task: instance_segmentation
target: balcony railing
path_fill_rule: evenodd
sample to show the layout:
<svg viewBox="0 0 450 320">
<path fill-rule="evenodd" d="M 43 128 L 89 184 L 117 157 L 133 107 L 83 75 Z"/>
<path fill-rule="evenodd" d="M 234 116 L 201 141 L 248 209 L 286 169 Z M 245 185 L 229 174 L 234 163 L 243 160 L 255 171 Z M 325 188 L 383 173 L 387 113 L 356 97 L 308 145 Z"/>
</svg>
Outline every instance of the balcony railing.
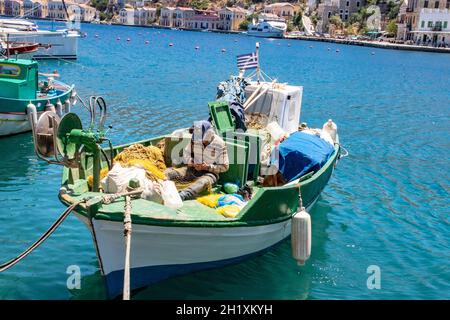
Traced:
<svg viewBox="0 0 450 320">
<path fill-rule="evenodd" d="M 442 26 L 441 25 L 437 25 L 437 26 L 432 27 L 432 31 L 442 31 Z"/>
</svg>

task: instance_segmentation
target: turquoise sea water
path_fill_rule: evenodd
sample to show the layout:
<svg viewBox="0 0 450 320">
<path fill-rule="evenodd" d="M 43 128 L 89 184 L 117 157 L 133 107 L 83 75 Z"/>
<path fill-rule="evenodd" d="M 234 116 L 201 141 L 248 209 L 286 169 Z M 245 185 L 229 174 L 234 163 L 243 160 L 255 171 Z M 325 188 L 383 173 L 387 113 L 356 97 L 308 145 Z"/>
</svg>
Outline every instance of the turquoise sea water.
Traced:
<svg viewBox="0 0 450 320">
<path fill-rule="evenodd" d="M 311 214 L 313 221 L 313 239 L 312 256 L 305 267 L 299 268 L 291 257 L 289 242 L 262 256 L 234 266 L 197 273 L 165 281 L 137 293 L 135 299 L 423 299 L 450 298 L 449 178 L 450 124 L 450 55 L 377 49 L 314 42 L 260 39 L 262 66 L 265 72 L 281 81 L 304 86 L 301 120 L 318 127 L 331 117 L 337 123 L 342 143 L 351 154 L 340 162 L 334 175 Z M 214 98 L 216 84 L 236 72 L 235 55 L 253 51 L 256 39 L 247 36 L 110 26 L 82 25 L 88 36 L 80 41 L 78 61 L 45 61 L 40 64 L 41 71 L 48 72 L 57 69 L 65 82 L 74 83 L 81 96 L 103 95 L 111 108 L 107 122 L 114 126 L 109 135 L 117 144 L 172 131 L 175 127 L 188 126 L 194 120 L 207 117 L 206 103 Z M 34 154 L 30 133 L 0 139 L 0 262 L 11 259 L 35 240 L 64 209 L 57 196 L 62 168 L 41 163 Z M 71 215 L 57 231 L 37 250 L 14 267 L 0 274 L 0 299 L 105 299 L 105 292 L 90 234 L 82 223 Z M 81 290 L 68 290 L 66 268 L 77 264 L 82 270 Z M 367 268 L 372 265 L 380 266 L 381 274 L 381 290 L 368 290 L 366 283 L 368 277 Z"/>
</svg>

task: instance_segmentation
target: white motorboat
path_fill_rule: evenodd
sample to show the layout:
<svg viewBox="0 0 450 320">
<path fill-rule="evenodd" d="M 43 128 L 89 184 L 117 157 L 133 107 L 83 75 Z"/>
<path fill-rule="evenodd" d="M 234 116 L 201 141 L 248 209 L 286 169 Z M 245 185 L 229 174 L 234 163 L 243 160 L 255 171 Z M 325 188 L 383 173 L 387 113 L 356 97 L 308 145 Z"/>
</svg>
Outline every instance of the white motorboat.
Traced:
<svg viewBox="0 0 450 320">
<path fill-rule="evenodd" d="M 40 59 L 62 58 L 67 59 L 77 59 L 78 39 L 81 36 L 79 31 L 66 29 L 53 31 L 49 30 L 40 30 L 36 24 L 30 21 L 22 19 L 0 19 L 0 37 L 4 40 L 22 42 L 39 43 L 41 46 L 39 50 L 33 54 L 33 58 Z"/>
<path fill-rule="evenodd" d="M 269 15 L 260 15 L 257 22 L 253 21 L 253 23 L 248 26 L 247 34 L 251 36 L 261 37 L 276 38 L 283 38 L 285 33 L 287 29 L 287 24 L 283 19 L 273 15 Z"/>
</svg>

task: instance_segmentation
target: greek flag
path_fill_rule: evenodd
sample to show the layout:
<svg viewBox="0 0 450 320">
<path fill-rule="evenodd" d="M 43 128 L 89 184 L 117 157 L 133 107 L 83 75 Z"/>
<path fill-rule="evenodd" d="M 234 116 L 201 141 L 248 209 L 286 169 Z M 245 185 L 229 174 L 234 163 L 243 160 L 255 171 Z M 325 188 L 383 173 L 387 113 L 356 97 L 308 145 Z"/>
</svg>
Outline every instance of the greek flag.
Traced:
<svg viewBox="0 0 450 320">
<path fill-rule="evenodd" d="M 258 58 L 256 53 L 248 53 L 250 54 L 245 54 L 237 56 L 237 63 L 238 69 L 242 70 L 253 69 L 258 67 Z"/>
</svg>

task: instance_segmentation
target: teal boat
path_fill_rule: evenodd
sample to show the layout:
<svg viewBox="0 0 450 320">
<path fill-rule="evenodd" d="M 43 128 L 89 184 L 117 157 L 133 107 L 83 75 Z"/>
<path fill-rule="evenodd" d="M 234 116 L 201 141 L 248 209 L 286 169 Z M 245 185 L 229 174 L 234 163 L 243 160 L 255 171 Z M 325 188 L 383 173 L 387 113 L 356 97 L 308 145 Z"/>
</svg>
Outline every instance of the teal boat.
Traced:
<svg viewBox="0 0 450 320">
<path fill-rule="evenodd" d="M 61 115 L 66 112 L 70 111 L 71 106 L 75 103 L 75 99 L 76 93 L 73 85 L 68 85 L 54 79 L 57 74 L 39 74 L 37 62 L 33 60 L 19 59 L 7 58 L 9 59 L 0 59 L 0 136 L 4 136 L 11 135 L 32 130 L 28 119 L 27 110 L 27 106 L 33 105 L 39 114 L 45 111 L 56 111 Z"/>
</svg>

